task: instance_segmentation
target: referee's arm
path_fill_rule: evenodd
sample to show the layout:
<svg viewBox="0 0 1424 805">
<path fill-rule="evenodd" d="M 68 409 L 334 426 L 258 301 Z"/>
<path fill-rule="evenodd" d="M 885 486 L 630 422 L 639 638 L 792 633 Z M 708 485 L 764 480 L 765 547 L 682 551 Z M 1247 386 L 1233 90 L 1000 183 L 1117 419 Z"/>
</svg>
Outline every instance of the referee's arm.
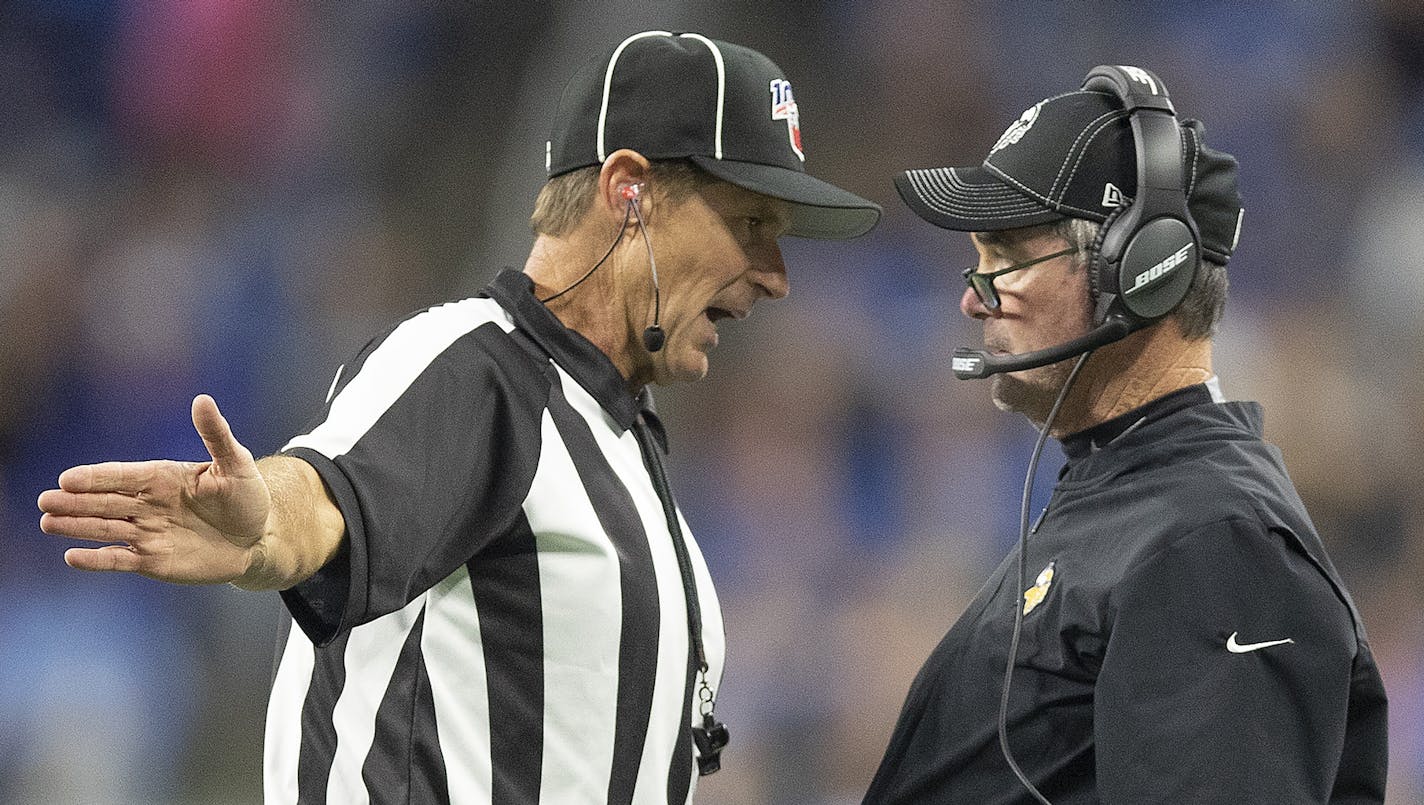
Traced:
<svg viewBox="0 0 1424 805">
<path fill-rule="evenodd" d="M 246 574 L 233 582 L 235 586 L 250 590 L 286 590 L 306 580 L 335 557 L 341 544 L 345 530 L 344 519 L 324 483 L 313 466 L 302 459 L 281 455 L 264 458 L 257 463 L 257 469 L 265 479 L 272 493 L 272 507 L 265 536 L 254 548 L 257 553 Z"/>
<path fill-rule="evenodd" d="M 1327 579 L 1288 535 L 1271 531 L 1252 521 L 1235 519 L 1210 524 L 1180 538 L 1141 563 L 1113 602 L 1112 629 L 1095 696 L 1096 762 L 1099 794 L 1103 803 L 1251 802 L 1257 805 L 1329 802 L 1344 747 L 1352 670 L 1357 644 L 1349 612 Z"/>
</svg>

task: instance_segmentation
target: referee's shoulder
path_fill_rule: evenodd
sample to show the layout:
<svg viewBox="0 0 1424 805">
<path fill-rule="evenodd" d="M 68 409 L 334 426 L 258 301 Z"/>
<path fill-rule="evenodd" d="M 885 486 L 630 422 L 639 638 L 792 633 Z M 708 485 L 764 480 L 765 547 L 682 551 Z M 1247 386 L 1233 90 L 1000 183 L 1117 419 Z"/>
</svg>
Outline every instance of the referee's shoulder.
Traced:
<svg viewBox="0 0 1424 805">
<path fill-rule="evenodd" d="M 516 327 L 513 317 L 495 300 L 486 296 L 472 296 L 434 304 L 412 312 L 393 323 L 367 343 L 351 368 L 359 371 L 375 364 L 400 373 L 425 375 L 436 372 L 493 390 L 510 386 L 526 386 L 544 374 L 545 361 Z"/>
</svg>

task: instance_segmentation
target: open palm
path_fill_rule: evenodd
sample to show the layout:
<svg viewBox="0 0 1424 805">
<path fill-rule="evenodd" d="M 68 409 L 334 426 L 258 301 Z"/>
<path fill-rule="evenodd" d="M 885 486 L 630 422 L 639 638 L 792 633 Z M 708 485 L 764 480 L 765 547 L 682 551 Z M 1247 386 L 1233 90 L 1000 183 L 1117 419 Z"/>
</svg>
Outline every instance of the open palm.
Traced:
<svg viewBox="0 0 1424 805">
<path fill-rule="evenodd" d="M 253 561 L 253 552 L 266 529 L 271 506 L 271 493 L 250 452 L 236 440 L 212 397 L 200 394 L 192 403 L 192 420 L 212 459 L 207 462 L 150 461 L 102 463 L 71 468 L 59 475 L 59 487 L 40 494 L 41 530 L 48 534 L 111 544 L 96 548 L 71 548 L 64 554 L 67 564 L 81 570 L 133 572 L 172 583 L 222 583 L 242 577 Z"/>
</svg>

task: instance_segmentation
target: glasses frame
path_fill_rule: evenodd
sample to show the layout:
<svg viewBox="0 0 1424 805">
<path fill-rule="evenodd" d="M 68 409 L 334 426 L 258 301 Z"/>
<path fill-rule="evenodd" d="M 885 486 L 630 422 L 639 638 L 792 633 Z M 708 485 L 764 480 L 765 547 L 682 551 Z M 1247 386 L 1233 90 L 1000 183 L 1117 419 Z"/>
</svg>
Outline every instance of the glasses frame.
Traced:
<svg viewBox="0 0 1424 805">
<path fill-rule="evenodd" d="M 1081 251 L 1080 247 L 1070 247 L 1063 250 L 1012 265 L 1003 269 L 986 273 L 979 273 L 977 264 L 964 269 L 962 273 L 968 287 L 973 289 L 980 302 L 989 310 L 999 310 L 1001 301 L 993 282 L 998 277 Z"/>
</svg>

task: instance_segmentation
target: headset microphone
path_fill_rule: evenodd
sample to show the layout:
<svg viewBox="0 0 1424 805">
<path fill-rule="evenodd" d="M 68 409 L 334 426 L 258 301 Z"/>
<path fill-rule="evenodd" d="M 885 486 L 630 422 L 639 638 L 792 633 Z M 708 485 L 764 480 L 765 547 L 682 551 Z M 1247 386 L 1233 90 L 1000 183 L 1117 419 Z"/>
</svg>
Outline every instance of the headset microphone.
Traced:
<svg viewBox="0 0 1424 805">
<path fill-rule="evenodd" d="M 982 378 L 999 373 L 1021 371 L 1059 362 L 1124 338 L 1134 330 L 1133 326 L 1125 317 L 1110 314 L 1104 323 L 1084 335 L 1059 345 L 1026 353 L 1007 355 L 995 355 L 986 351 L 963 347 L 957 349 L 952 357 L 951 368 L 955 376 L 960 379 Z"/>
<path fill-rule="evenodd" d="M 642 332 L 642 343 L 649 353 L 656 353 L 662 349 L 666 340 L 666 333 L 660 326 L 660 290 L 653 251 L 641 213 L 638 201 L 641 185 L 631 184 L 621 188 L 622 196 L 628 200 L 629 206 L 633 213 L 647 250 L 651 276 L 655 299 L 655 304 L 652 324 Z"/>
<path fill-rule="evenodd" d="M 1092 290 L 1099 300 L 1097 317 L 1102 323 L 1085 335 L 1055 347 L 1018 355 L 995 355 L 964 347 L 954 352 L 951 369 L 958 379 L 980 378 L 1002 372 L 1019 371 L 1054 363 L 1106 345 L 1158 321 L 1177 308 L 1191 288 L 1200 263 L 1200 233 L 1188 207 L 1188 188 L 1182 165 L 1182 142 L 1174 109 L 1164 84 L 1151 72 L 1132 66 L 1101 65 L 1090 71 L 1082 89 L 1115 95 L 1126 113 L 1133 133 L 1137 182 L 1135 200 L 1116 209 L 1103 224 L 1090 251 L 1089 277 Z"/>
<path fill-rule="evenodd" d="M 620 194 L 627 202 L 624 219 L 613 242 L 606 253 L 579 279 L 555 294 L 539 300 L 542 304 L 546 304 L 568 293 L 588 279 L 608 258 L 621 240 L 629 221 L 630 215 L 635 218 L 647 250 L 655 298 L 655 305 L 652 325 L 643 330 L 642 339 L 644 347 L 650 352 L 659 352 L 663 347 L 667 336 L 659 324 L 660 310 L 660 293 L 652 247 L 642 218 L 638 201 L 641 189 L 641 184 L 627 184 L 619 189 Z"/>
</svg>

